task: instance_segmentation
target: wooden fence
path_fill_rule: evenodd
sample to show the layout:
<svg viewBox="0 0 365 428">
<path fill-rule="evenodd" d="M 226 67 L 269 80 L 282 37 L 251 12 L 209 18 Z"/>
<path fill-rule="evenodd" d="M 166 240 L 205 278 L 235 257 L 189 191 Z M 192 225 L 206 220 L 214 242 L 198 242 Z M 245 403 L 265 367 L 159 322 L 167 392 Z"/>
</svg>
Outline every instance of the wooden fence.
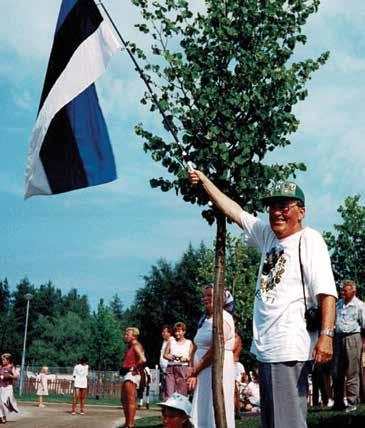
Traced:
<svg viewBox="0 0 365 428">
<path fill-rule="evenodd" d="M 106 372 L 90 371 L 88 381 L 88 396 L 95 398 L 104 398 L 120 400 L 121 394 L 121 386 L 120 377 L 114 372 Z M 48 381 L 48 393 L 54 395 L 69 396 L 73 395 L 73 384 L 72 369 L 62 368 L 49 368 Z M 37 379 L 37 375 L 41 368 L 27 368 L 26 373 L 23 390 L 24 394 L 31 393 L 36 393 L 38 384 Z M 152 381 L 150 387 L 150 399 L 153 401 L 158 399 L 159 393 L 159 369 L 151 369 L 151 373 Z"/>
</svg>

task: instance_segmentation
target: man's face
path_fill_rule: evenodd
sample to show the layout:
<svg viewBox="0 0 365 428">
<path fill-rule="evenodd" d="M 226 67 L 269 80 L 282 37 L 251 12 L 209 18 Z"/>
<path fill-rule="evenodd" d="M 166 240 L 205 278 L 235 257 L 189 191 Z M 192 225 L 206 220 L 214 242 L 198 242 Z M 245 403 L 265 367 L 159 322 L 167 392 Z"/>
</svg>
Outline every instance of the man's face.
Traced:
<svg viewBox="0 0 365 428">
<path fill-rule="evenodd" d="M 270 224 L 272 229 L 278 239 L 283 239 L 301 230 L 302 228 L 301 222 L 305 214 L 305 207 L 298 207 L 298 200 L 286 198 L 277 198 L 270 202 L 269 207 L 268 205 Z"/>
<path fill-rule="evenodd" d="M 124 336 L 124 342 L 127 343 L 131 342 L 134 338 L 133 332 L 130 330 L 126 330 Z"/>
<path fill-rule="evenodd" d="M 163 339 L 167 341 L 168 340 L 169 340 L 171 336 L 170 331 L 166 328 L 164 329 L 163 329 L 161 334 Z"/>
<path fill-rule="evenodd" d="M 353 298 L 355 296 L 356 292 L 351 286 L 346 286 L 346 285 L 342 287 L 341 291 L 341 295 L 344 300 L 346 304 L 350 302 Z"/>
</svg>

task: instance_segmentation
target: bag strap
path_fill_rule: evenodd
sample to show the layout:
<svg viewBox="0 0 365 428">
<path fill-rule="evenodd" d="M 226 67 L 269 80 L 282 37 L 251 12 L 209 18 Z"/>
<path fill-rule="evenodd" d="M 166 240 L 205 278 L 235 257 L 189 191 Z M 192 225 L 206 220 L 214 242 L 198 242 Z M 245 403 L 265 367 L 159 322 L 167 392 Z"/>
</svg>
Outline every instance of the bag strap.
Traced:
<svg viewBox="0 0 365 428">
<path fill-rule="evenodd" d="M 301 276 L 302 287 L 303 289 L 304 302 L 305 308 L 305 312 L 307 312 L 306 294 L 305 292 L 304 273 L 301 256 L 301 245 L 303 233 L 300 237 L 299 242 L 299 249 L 298 247 L 299 255 L 299 260 Z"/>
</svg>

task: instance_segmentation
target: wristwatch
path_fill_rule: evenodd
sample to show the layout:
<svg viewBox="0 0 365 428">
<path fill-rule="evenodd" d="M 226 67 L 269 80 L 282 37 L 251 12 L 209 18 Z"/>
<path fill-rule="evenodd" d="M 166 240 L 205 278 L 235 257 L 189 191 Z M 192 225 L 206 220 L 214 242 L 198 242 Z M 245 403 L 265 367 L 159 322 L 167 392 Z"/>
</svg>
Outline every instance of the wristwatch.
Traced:
<svg viewBox="0 0 365 428">
<path fill-rule="evenodd" d="M 334 337 L 334 329 L 324 329 L 320 331 L 320 335 L 323 336 L 323 335 L 331 337 Z"/>
</svg>

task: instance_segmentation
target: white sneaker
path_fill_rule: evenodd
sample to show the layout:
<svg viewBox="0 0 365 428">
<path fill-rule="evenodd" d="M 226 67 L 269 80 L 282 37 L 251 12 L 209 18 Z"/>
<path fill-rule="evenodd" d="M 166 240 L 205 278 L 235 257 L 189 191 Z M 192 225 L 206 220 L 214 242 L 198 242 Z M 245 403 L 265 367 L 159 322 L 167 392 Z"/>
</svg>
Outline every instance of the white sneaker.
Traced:
<svg viewBox="0 0 365 428">
<path fill-rule="evenodd" d="M 328 401 L 327 408 L 332 408 L 334 404 L 334 400 L 333 399 L 329 399 Z"/>
</svg>

